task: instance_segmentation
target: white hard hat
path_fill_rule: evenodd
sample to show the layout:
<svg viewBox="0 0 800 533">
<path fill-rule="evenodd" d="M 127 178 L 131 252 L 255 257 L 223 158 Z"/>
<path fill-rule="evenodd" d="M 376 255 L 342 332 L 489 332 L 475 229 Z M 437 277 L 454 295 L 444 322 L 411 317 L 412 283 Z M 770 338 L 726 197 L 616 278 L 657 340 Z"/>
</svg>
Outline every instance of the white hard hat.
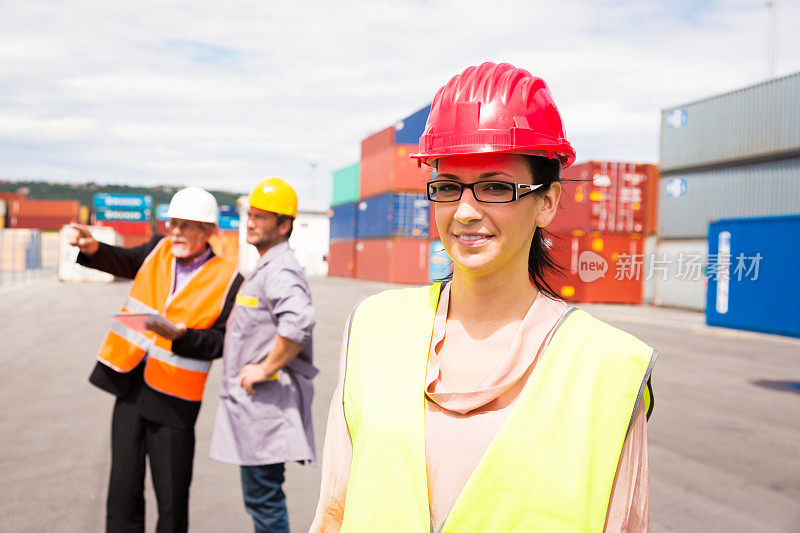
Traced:
<svg viewBox="0 0 800 533">
<path fill-rule="evenodd" d="M 213 195 L 201 188 L 192 186 L 180 190 L 172 197 L 166 216 L 171 218 L 218 224 L 218 206 L 216 200 Z"/>
</svg>

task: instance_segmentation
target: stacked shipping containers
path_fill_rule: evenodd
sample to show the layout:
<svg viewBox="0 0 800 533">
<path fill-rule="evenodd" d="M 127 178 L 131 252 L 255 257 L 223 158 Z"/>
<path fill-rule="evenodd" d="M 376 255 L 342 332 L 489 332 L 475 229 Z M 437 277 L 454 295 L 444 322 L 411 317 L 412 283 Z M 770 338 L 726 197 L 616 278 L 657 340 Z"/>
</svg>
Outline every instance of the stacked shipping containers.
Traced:
<svg viewBox="0 0 800 533">
<path fill-rule="evenodd" d="M 148 241 L 152 235 L 152 212 L 153 204 L 152 197 L 148 195 L 126 194 L 97 193 L 93 197 L 95 225 L 112 228 L 122 237 L 122 245 L 126 247 L 136 246 Z"/>
<path fill-rule="evenodd" d="M 555 260 L 565 269 L 565 277 L 551 276 L 547 281 L 563 298 L 578 302 L 641 304 L 643 295 L 643 282 L 647 273 L 643 267 L 645 237 L 654 233 L 656 226 L 656 199 L 658 183 L 658 169 L 655 165 L 631 163 L 590 161 L 570 167 L 564 171 L 560 204 L 555 218 L 546 230 L 552 234 L 549 240 Z"/>
<path fill-rule="evenodd" d="M 735 91 L 663 110 L 661 127 L 661 178 L 659 188 L 659 238 L 655 258 L 669 262 L 702 255 L 704 270 L 708 261 L 708 227 L 713 221 L 724 218 L 753 217 L 795 214 L 800 212 L 800 72 Z M 706 301 L 706 275 L 690 279 L 680 276 L 656 278 L 654 298 L 656 304 L 704 310 Z"/>
<path fill-rule="evenodd" d="M 79 218 L 80 203 L 76 200 L 42 200 L 14 199 L 9 202 L 8 216 L 10 228 L 27 228 L 48 231 L 59 231 L 62 226 L 71 222 L 77 222 Z"/>
</svg>

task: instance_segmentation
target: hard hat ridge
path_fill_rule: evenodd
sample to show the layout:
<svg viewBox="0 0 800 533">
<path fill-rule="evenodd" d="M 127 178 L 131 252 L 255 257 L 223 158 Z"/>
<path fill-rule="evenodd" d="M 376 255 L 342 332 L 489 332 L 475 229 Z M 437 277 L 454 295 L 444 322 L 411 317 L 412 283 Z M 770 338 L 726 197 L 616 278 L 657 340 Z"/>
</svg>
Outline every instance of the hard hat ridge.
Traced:
<svg viewBox="0 0 800 533">
<path fill-rule="evenodd" d="M 575 153 L 567 140 L 562 121 L 546 83 L 526 70 L 517 68 L 507 63 L 483 63 L 482 65 L 469 67 L 460 74 L 455 76 L 436 93 L 424 132 L 419 142 L 419 153 L 410 156 L 428 165 L 434 159 L 451 155 L 487 153 L 528 153 L 559 159 L 565 168 L 575 160 Z"/>
</svg>

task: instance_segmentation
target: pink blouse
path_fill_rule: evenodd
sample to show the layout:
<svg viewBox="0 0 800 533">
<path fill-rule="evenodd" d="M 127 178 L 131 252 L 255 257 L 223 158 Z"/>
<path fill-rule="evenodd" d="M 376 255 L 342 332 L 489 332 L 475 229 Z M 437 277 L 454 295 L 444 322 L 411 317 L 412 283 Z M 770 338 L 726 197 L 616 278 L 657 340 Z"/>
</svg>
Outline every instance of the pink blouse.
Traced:
<svg viewBox="0 0 800 533">
<path fill-rule="evenodd" d="M 425 427 L 426 435 L 426 459 L 431 521 L 434 531 L 439 529 L 474 469 L 508 416 L 518 396 L 560 319 L 570 307 L 562 301 L 551 299 L 539 293 L 523 320 L 513 340 L 507 357 L 476 387 L 466 387 L 450 379 L 438 355 L 445 336 L 450 284 L 442 291 L 436 314 L 427 371 Z M 649 489 L 646 417 L 641 403 L 624 445 L 613 487 L 605 528 L 605 532 L 649 532 Z M 347 340 L 345 332 L 340 359 L 339 380 L 331 402 L 323 454 L 320 498 L 311 532 L 336 532 L 341 527 L 352 456 L 352 447 L 342 408 L 344 356 Z"/>
</svg>

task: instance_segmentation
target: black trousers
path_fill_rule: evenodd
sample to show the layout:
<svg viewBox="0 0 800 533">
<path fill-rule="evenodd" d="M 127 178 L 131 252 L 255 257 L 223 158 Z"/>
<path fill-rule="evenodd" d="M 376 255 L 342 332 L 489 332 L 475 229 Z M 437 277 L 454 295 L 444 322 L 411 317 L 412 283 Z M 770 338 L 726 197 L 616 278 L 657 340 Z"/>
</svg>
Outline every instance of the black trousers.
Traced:
<svg viewBox="0 0 800 533">
<path fill-rule="evenodd" d="M 160 533 L 177 532 L 186 532 L 188 528 L 189 487 L 191 482 L 195 441 L 194 430 L 174 428 L 146 420 L 140 416 L 136 400 L 136 394 L 117 399 L 112 418 L 112 459 L 107 504 L 106 529 L 108 533 L 143 533 L 145 529 L 144 479 L 146 467 L 146 457 L 149 458 L 151 474 L 157 502 L 159 516 L 156 531 Z"/>
</svg>

